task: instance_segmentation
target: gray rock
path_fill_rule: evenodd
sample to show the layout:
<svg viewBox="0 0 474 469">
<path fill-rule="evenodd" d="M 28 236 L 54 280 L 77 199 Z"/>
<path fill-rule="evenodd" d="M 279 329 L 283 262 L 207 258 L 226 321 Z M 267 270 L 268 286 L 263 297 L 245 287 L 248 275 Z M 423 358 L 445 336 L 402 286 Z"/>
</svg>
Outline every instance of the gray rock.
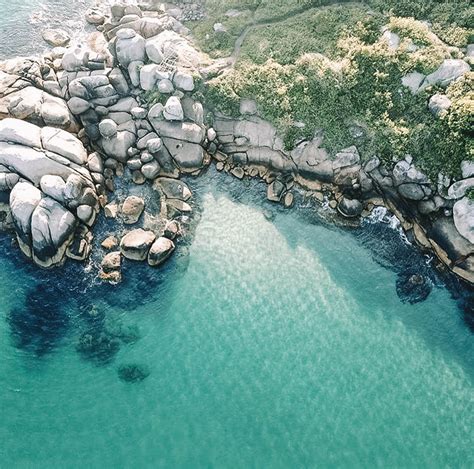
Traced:
<svg viewBox="0 0 474 469">
<path fill-rule="evenodd" d="M 125 112 L 109 112 L 107 116 L 108 119 L 112 119 L 117 125 L 118 126 L 122 126 L 120 125 L 127 124 L 127 125 L 131 122 L 132 118 L 132 117 L 129 113 Z M 117 130 L 121 130 L 118 128 L 117 126 Z"/>
<path fill-rule="evenodd" d="M 132 117 L 135 119 L 145 119 L 147 116 L 148 111 L 144 108 L 140 107 L 136 107 L 131 110 Z"/>
<path fill-rule="evenodd" d="M 157 80 L 157 66 L 153 64 L 148 64 L 150 65 L 145 65 L 141 68 L 140 73 L 140 87 L 145 91 L 151 90 L 155 87 Z"/>
<path fill-rule="evenodd" d="M 141 70 L 144 65 L 143 61 L 132 61 L 128 66 L 128 71 L 130 79 L 131 82 L 134 87 L 136 87 L 140 86 L 140 74 Z"/>
<path fill-rule="evenodd" d="M 471 243 L 474 244 L 474 201 L 469 199 L 468 197 L 465 197 L 460 200 L 456 202 L 453 208 L 453 215 L 454 223 L 458 232 L 466 239 Z"/>
<path fill-rule="evenodd" d="M 184 118 L 183 108 L 182 107 L 179 99 L 175 96 L 171 96 L 167 101 L 164 108 L 163 115 L 166 120 L 171 121 L 182 121 Z"/>
<path fill-rule="evenodd" d="M 399 185 L 397 189 L 401 196 L 407 199 L 414 200 L 421 200 L 425 198 L 426 195 L 422 185 L 415 183 L 405 183 L 400 185 Z"/>
<path fill-rule="evenodd" d="M 148 142 L 152 140 L 156 140 L 158 137 L 156 133 L 152 132 L 148 133 L 143 137 L 138 140 L 137 145 L 138 150 L 143 150 L 147 148 Z"/>
<path fill-rule="evenodd" d="M 0 121 L 0 142 L 17 143 L 17 144 L 32 147 L 41 148 L 41 129 L 36 125 L 17 119 L 7 118 Z"/>
<path fill-rule="evenodd" d="M 159 138 L 152 138 L 147 141 L 146 146 L 147 149 L 149 153 L 154 154 L 158 153 L 163 148 L 163 144 L 161 139 Z"/>
<path fill-rule="evenodd" d="M 404 160 L 402 160 L 395 165 L 392 174 L 393 180 L 395 185 L 399 185 L 403 183 L 418 183 L 425 184 L 429 183 L 428 177 L 423 173 L 417 169 L 411 164 Z"/>
<path fill-rule="evenodd" d="M 169 137 L 177 140 L 181 140 L 193 143 L 200 143 L 204 140 L 205 134 L 205 130 L 197 124 L 184 122 L 173 122 L 154 119 L 151 122 L 158 135 L 161 137 Z"/>
<path fill-rule="evenodd" d="M 430 98 L 428 106 L 430 111 L 435 115 L 439 116 L 445 112 L 451 107 L 452 103 L 450 99 L 445 95 L 437 93 Z"/>
<path fill-rule="evenodd" d="M 474 176 L 474 161 L 470 161 L 466 160 L 461 163 L 461 170 L 463 179 L 466 179 Z"/>
<path fill-rule="evenodd" d="M 110 113 L 121 112 L 131 113 L 131 111 L 133 108 L 138 106 L 136 99 L 130 96 L 130 97 L 121 98 L 117 103 L 109 107 L 109 109 Z"/>
<path fill-rule="evenodd" d="M 137 185 L 141 185 L 145 183 L 146 180 L 140 170 L 134 170 L 132 174 L 132 179 L 133 183 Z"/>
<path fill-rule="evenodd" d="M 201 145 L 184 141 L 182 141 L 165 137 L 162 139 L 165 146 L 180 169 L 184 172 L 191 173 L 203 167 L 204 159 L 204 151 Z"/>
<path fill-rule="evenodd" d="M 409 88 L 412 93 L 415 94 L 419 89 L 425 78 L 425 75 L 421 73 L 415 71 L 410 73 L 406 75 L 402 78 L 402 83 L 405 87 Z"/>
<path fill-rule="evenodd" d="M 105 138 L 108 139 L 114 137 L 117 133 L 117 126 L 116 122 L 111 119 L 105 119 L 100 122 L 99 127 L 100 134 Z"/>
<path fill-rule="evenodd" d="M 69 72 L 79 71 L 84 69 L 89 57 L 89 51 L 80 45 L 75 46 L 67 49 L 63 56 L 62 61 L 62 65 L 63 69 Z"/>
<path fill-rule="evenodd" d="M 99 173 L 103 173 L 104 167 L 104 165 L 102 159 L 98 153 L 95 152 L 90 154 L 88 158 L 87 165 L 90 171 L 92 172 Z"/>
<path fill-rule="evenodd" d="M 431 85 L 437 85 L 442 87 L 446 87 L 452 82 L 471 70 L 468 63 L 460 59 L 446 59 L 436 71 L 426 77 L 421 87 L 422 90 Z"/>
<path fill-rule="evenodd" d="M 49 267 L 60 264 L 64 259 L 66 250 L 72 239 L 77 223 L 74 215 L 56 201 L 48 197 L 43 197 L 35 209 L 31 219 L 32 255 L 34 262 L 43 267 Z"/>
<path fill-rule="evenodd" d="M 78 219 L 80 220 L 87 225 L 91 225 L 95 217 L 95 213 L 93 209 L 90 205 L 81 205 L 79 206 L 78 206 L 76 211 Z"/>
<path fill-rule="evenodd" d="M 141 197 L 133 196 L 128 196 L 125 200 L 121 208 L 121 215 L 123 220 L 125 224 L 133 224 L 137 223 L 140 217 L 144 210 L 145 205 L 144 201 Z"/>
<path fill-rule="evenodd" d="M 344 149 L 337 153 L 333 162 L 333 169 L 335 170 L 359 164 L 360 160 L 359 152 L 355 146 L 351 146 L 351 147 Z"/>
<path fill-rule="evenodd" d="M 116 91 L 120 96 L 127 96 L 129 92 L 129 86 L 127 81 L 123 73 L 120 68 L 116 67 L 109 73 L 108 78 L 110 82 Z"/>
<path fill-rule="evenodd" d="M 52 175 L 46 175 L 41 178 L 40 185 L 41 190 L 43 193 L 61 203 L 65 203 L 64 196 L 66 183 L 61 177 Z"/>
<path fill-rule="evenodd" d="M 163 59 L 163 53 L 161 40 L 157 37 L 146 40 L 146 53 L 149 59 L 156 64 L 160 64 Z"/>
<path fill-rule="evenodd" d="M 175 84 L 176 88 L 186 92 L 191 92 L 193 91 L 195 86 L 193 77 L 189 74 L 184 72 L 178 71 L 174 74 L 173 80 L 174 86 Z"/>
<path fill-rule="evenodd" d="M 380 161 L 378 157 L 373 157 L 372 159 L 367 162 L 364 168 L 365 172 L 368 173 L 372 172 L 380 166 Z"/>
<path fill-rule="evenodd" d="M 63 130 L 50 127 L 45 127 L 41 129 L 41 137 L 42 145 L 44 149 L 58 154 L 72 162 L 82 166 L 87 162 L 87 152 L 80 140 L 73 135 Z"/>
<path fill-rule="evenodd" d="M 42 38 L 50 45 L 54 47 L 58 47 L 65 46 L 70 42 L 70 38 L 69 34 L 65 31 L 61 29 L 47 29 L 42 32 Z"/>
<path fill-rule="evenodd" d="M 445 205 L 445 202 L 443 198 L 437 195 L 431 199 L 424 201 L 419 202 L 418 207 L 419 212 L 423 214 L 428 214 L 436 212 Z"/>
<path fill-rule="evenodd" d="M 134 61 L 139 61 L 144 62 L 146 57 L 145 48 L 145 39 L 134 31 L 135 30 L 125 28 L 120 30 L 117 32 L 116 51 L 118 62 L 124 67 L 128 67 L 129 64 Z"/>
<path fill-rule="evenodd" d="M 71 174 L 66 180 L 66 184 L 63 191 L 64 200 L 68 203 L 72 202 L 76 200 L 81 196 L 83 187 L 83 180 L 79 175 L 75 174 Z"/>
<path fill-rule="evenodd" d="M 69 161 L 64 159 L 60 162 L 48 157 L 43 151 L 39 151 L 25 146 L 0 142 L 0 164 L 10 168 L 12 172 L 16 173 L 35 184 L 39 185 L 41 177 L 48 174 L 58 175 L 65 179 L 71 174 L 75 172 L 73 169 L 65 165 Z M 56 155 L 58 160 L 62 160 L 60 156 Z"/>
<path fill-rule="evenodd" d="M 148 163 L 147 163 L 142 166 L 141 171 L 145 178 L 151 180 L 155 179 L 158 175 L 160 171 L 160 167 L 158 161 L 154 160 Z"/>
<path fill-rule="evenodd" d="M 150 249 L 148 256 L 148 262 L 150 266 L 157 266 L 161 264 L 170 257 L 175 248 L 173 241 L 165 237 L 159 237 L 153 244 Z"/>
<path fill-rule="evenodd" d="M 217 133 L 216 132 L 213 128 L 209 128 L 207 131 L 207 138 L 209 142 L 213 142 L 217 137 Z"/>
<path fill-rule="evenodd" d="M 180 180 L 169 178 L 163 177 L 159 177 L 155 182 L 153 187 L 158 190 L 164 193 L 165 197 L 168 199 L 176 199 L 184 201 L 188 201 L 192 197 L 192 193 L 188 186 L 184 182 Z"/>
<path fill-rule="evenodd" d="M 147 151 L 143 151 L 141 154 L 140 159 L 143 164 L 149 163 L 154 160 L 154 159 L 153 155 L 149 152 Z"/>
<path fill-rule="evenodd" d="M 352 218 L 360 216 L 363 210 L 363 206 L 361 202 L 355 199 L 350 199 L 346 197 L 342 197 L 337 206 L 338 212 L 345 217 Z"/>
<path fill-rule="evenodd" d="M 150 248 L 156 237 L 154 233 L 150 231 L 146 231 L 142 229 L 136 229 L 126 234 L 122 239 L 120 243 L 120 249 L 124 257 L 131 260 L 142 261 L 146 259 Z"/>
<path fill-rule="evenodd" d="M 17 174 L 13 173 L 5 172 L 1 172 L 0 175 L 0 192 L 3 191 L 9 191 L 19 182 L 20 178 Z"/>
<path fill-rule="evenodd" d="M 381 40 L 386 43 L 389 49 L 391 50 L 395 50 L 399 47 L 400 43 L 400 36 L 397 34 L 387 29 L 388 30 L 385 30 L 381 37 Z"/>
<path fill-rule="evenodd" d="M 19 238 L 25 246 L 31 246 L 31 219 L 34 211 L 39 204 L 42 198 L 41 191 L 28 182 L 20 182 L 15 185 L 10 194 L 9 203 L 16 231 Z M 26 251 L 20 243 L 23 250 L 27 256 L 31 256 L 31 252 Z"/>
<path fill-rule="evenodd" d="M 126 131 L 119 131 L 114 137 L 110 138 L 104 138 L 101 142 L 102 147 L 104 151 L 107 155 L 116 159 L 121 162 L 126 162 L 128 158 L 128 150 L 133 147 L 136 141 L 136 137 L 133 133 Z"/>
<path fill-rule="evenodd" d="M 447 198 L 452 200 L 455 199 L 459 199 L 464 197 L 468 190 L 474 188 L 474 177 L 469 177 L 471 178 L 464 179 L 456 182 L 449 187 L 448 192 Z"/>
<path fill-rule="evenodd" d="M 71 112 L 76 115 L 79 115 L 85 112 L 91 108 L 91 104 L 87 101 L 84 99 L 77 97 L 72 97 L 67 103 L 68 106 Z"/>
<path fill-rule="evenodd" d="M 162 118 L 162 115 L 164 108 L 163 104 L 159 103 L 157 103 L 150 108 L 148 112 L 148 119 L 158 119 Z"/>
<path fill-rule="evenodd" d="M 138 158 L 133 158 L 129 160 L 128 159 L 127 164 L 128 168 L 133 171 L 138 170 L 140 170 L 143 165 L 142 161 Z"/>
<path fill-rule="evenodd" d="M 270 184 L 268 185 L 267 192 L 267 199 L 274 202 L 279 202 L 281 199 L 286 189 L 285 185 L 280 181 L 279 180 L 275 180 Z"/>
<path fill-rule="evenodd" d="M 163 79 L 158 82 L 158 91 L 163 94 L 170 94 L 174 92 L 174 90 L 173 83 L 168 79 Z"/>
</svg>

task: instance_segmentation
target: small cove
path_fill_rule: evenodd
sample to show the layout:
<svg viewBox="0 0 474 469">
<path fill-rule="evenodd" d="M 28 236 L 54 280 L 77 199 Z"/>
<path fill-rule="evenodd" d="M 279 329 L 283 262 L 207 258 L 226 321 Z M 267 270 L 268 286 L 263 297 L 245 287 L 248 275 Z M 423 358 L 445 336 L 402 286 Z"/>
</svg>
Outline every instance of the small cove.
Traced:
<svg viewBox="0 0 474 469">
<path fill-rule="evenodd" d="M 400 302 L 395 289 L 397 267 L 392 260 L 411 251 L 392 228 L 379 223 L 351 233 L 316 221 L 307 223 L 308 208 L 288 212 L 276 210 L 273 222 L 266 219 L 260 202 L 263 188 L 256 184 L 249 186 L 212 172 L 194 181 L 194 189 L 201 212 L 193 240 L 164 269 L 147 272 L 136 265 L 127 265 L 126 283 L 114 290 L 93 290 L 93 276 L 67 265 L 62 272 L 41 275 L 7 247 L 10 241 L 2 238 L 1 376 L 2 460 L 6 466 L 34 467 L 127 467 L 132 464 L 142 467 L 233 467 L 236 461 L 243 466 L 324 466 L 439 466 L 469 464 L 471 453 L 474 362 L 472 335 L 455 300 L 433 271 L 434 288 L 426 301 L 412 305 Z M 110 362 L 102 363 L 81 357 L 75 348 L 82 332 L 101 322 L 84 314 L 82 299 L 90 297 L 110 327 L 124 327 L 138 334 L 134 343 L 122 343 Z M 52 310 L 36 325 L 21 311 L 26 296 L 43 284 L 43 298 L 51 298 Z M 117 367 L 123 363 L 136 363 L 148 366 L 151 375 L 141 383 L 127 384 L 118 380 Z M 390 241 L 393 250 L 378 254 L 374 244 L 384 245 Z M 412 263 L 425 265 L 427 259 L 413 251 Z M 20 311 L 12 322 L 15 305 Z"/>
</svg>

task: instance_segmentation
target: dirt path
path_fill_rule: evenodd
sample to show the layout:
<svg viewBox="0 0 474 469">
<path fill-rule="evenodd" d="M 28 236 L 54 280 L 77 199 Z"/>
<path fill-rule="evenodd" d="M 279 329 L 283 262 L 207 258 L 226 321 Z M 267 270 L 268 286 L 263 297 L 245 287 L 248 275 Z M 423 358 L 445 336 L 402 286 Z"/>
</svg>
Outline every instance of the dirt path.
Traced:
<svg viewBox="0 0 474 469">
<path fill-rule="evenodd" d="M 255 11 L 253 14 L 253 19 L 251 24 L 247 26 L 237 39 L 236 39 L 233 52 L 232 52 L 231 56 L 226 59 L 230 67 L 234 67 L 240 56 L 242 46 L 249 33 L 256 28 L 263 27 L 276 24 L 287 20 L 294 16 L 302 14 L 306 12 L 316 10 L 320 11 L 336 5 L 343 5 L 348 6 L 362 3 L 364 2 L 350 2 L 332 1 L 326 5 L 314 7 L 310 5 L 293 10 L 283 15 L 277 16 L 270 19 L 255 21 Z"/>
</svg>

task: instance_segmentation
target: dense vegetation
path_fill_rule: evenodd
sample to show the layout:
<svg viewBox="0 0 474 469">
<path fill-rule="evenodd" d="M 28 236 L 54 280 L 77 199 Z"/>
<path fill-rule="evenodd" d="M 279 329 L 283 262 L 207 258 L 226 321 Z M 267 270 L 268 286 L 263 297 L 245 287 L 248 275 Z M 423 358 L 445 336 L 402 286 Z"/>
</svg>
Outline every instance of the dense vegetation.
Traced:
<svg viewBox="0 0 474 469">
<path fill-rule="evenodd" d="M 227 29 L 227 33 L 209 34 L 209 24 L 202 23 L 197 27 L 198 39 L 204 30 L 208 30 L 203 46 L 214 55 L 223 55 L 233 49 L 236 36 L 252 22 L 266 22 L 250 29 L 242 47 L 240 58 L 234 70 L 211 81 L 206 91 L 208 102 L 228 113 L 237 114 L 240 97 L 252 97 L 256 100 L 264 117 L 275 123 L 285 136 L 285 145 L 291 149 L 300 138 L 309 138 L 319 129 L 324 129 L 325 145 L 332 152 L 356 142 L 364 158 L 378 155 L 388 164 L 410 153 L 433 177 L 440 171 L 456 175 L 462 160 L 474 157 L 473 133 L 474 123 L 474 72 L 469 74 L 446 90 L 430 88 L 415 95 L 401 83 L 403 76 L 414 71 L 428 74 L 436 69 L 444 59 L 462 57 L 460 48 L 473 41 L 474 8 L 465 0 L 448 1 L 380 0 L 310 9 L 303 13 L 302 9 L 331 3 L 323 0 L 248 0 L 240 1 L 207 0 L 213 7 L 210 23 L 220 20 Z M 432 115 L 427 108 L 428 97 L 439 91 L 447 95 L 452 101 L 452 107 L 439 118 Z M 402 43 L 395 51 L 380 38 L 383 24 L 399 35 Z M 222 15 L 233 7 L 245 12 L 225 21 Z M 429 24 L 417 20 L 430 20 Z"/>
</svg>

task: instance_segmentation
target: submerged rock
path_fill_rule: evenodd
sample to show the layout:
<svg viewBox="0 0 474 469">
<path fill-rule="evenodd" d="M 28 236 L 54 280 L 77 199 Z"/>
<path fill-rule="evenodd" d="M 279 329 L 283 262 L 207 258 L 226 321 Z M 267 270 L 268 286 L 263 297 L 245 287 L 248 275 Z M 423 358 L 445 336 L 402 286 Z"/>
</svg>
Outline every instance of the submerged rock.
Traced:
<svg viewBox="0 0 474 469">
<path fill-rule="evenodd" d="M 80 337 L 76 346 L 77 352 L 84 358 L 94 362 L 97 364 L 106 364 L 112 361 L 120 348 L 120 343 L 116 338 L 109 336 L 106 331 L 99 331 L 91 330 L 83 333 Z"/>
<path fill-rule="evenodd" d="M 397 293 L 402 302 L 406 302 L 413 304 L 424 301 L 428 297 L 431 292 L 432 286 L 429 280 L 425 277 L 423 275 L 410 273 L 399 274 L 396 284 Z"/>
<path fill-rule="evenodd" d="M 149 368 L 144 365 L 138 364 L 124 364 L 119 367 L 117 371 L 120 379 L 125 382 L 130 383 L 134 383 L 142 381 L 147 378 L 150 374 Z"/>
</svg>

